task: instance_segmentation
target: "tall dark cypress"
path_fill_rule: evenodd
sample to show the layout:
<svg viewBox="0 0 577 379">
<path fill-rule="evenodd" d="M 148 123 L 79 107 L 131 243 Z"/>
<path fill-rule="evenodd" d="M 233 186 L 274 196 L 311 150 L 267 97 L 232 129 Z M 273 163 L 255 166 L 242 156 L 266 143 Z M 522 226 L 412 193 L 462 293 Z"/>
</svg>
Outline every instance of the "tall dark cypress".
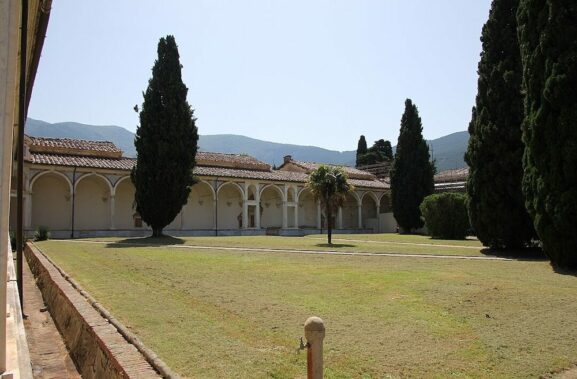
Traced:
<svg viewBox="0 0 577 379">
<path fill-rule="evenodd" d="M 523 140 L 526 146 L 523 159 L 524 170 L 523 185 L 527 207 L 534 220 L 534 225 L 545 252 L 551 260 L 553 265 L 562 268 L 577 269 L 577 2 L 573 0 L 521 0 L 517 16 L 519 40 L 523 66 L 523 85 L 525 92 L 525 118 L 523 124 Z"/>
<path fill-rule="evenodd" d="M 367 145 L 366 140 L 364 135 L 361 135 L 359 139 L 358 144 L 356 155 L 356 167 L 362 166 L 363 165 L 367 163 L 363 160 L 365 160 L 365 156 L 367 153 Z"/>
<path fill-rule="evenodd" d="M 144 94 L 144 100 L 140 114 L 140 125 L 137 129 L 135 140 L 137 155 L 137 163 L 130 174 L 136 190 L 135 195 L 136 209 L 146 223 L 151 226 L 155 237 L 161 236 L 163 228 L 173 220 L 187 201 L 194 180 L 192 171 L 194 167 L 197 149 L 198 135 L 192 110 L 186 99 L 188 89 L 182 81 L 178 49 L 174 37 L 169 35 L 165 38 L 161 38 L 158 44 L 158 57 L 152 69 L 152 77 Z"/>
<path fill-rule="evenodd" d="M 422 125 L 417 108 L 409 98 L 405 102 L 405 110 L 401 120 L 401 125 L 391 177 L 391 193 L 394 218 L 405 233 L 409 233 L 416 229 L 420 228 L 424 225 L 419 207 L 425 196 L 431 194 L 434 190 L 433 173 L 434 169 L 430 159 L 428 147 L 422 135 Z"/>
<path fill-rule="evenodd" d="M 519 0 L 493 0 L 488 20 L 483 28 L 481 39 L 483 48 L 478 66 L 478 91 L 472 119 L 469 125 L 469 143 L 465 158 L 470 170 L 467 185 L 468 198 L 467 203 L 469 218 L 479 240 L 486 246 L 499 249 L 516 249 L 530 245 L 536 236 L 531 219 L 525 207 L 521 186 L 522 174 L 522 158 L 524 147 L 521 137 L 521 125 L 523 117 L 523 100 L 521 91 L 522 71 L 521 60 L 518 41 L 516 16 Z"/>
</svg>

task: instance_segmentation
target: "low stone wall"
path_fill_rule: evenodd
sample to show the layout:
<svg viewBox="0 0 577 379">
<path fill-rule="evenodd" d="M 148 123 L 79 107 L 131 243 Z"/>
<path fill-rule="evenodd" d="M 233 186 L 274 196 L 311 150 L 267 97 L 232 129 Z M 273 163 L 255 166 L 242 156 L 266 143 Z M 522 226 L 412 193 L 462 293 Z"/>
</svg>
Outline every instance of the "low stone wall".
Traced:
<svg viewBox="0 0 577 379">
<path fill-rule="evenodd" d="M 94 308 L 60 273 L 33 244 L 27 243 L 25 250 L 25 255 L 53 319 L 64 339 L 71 356 L 83 378 L 159 378 L 160 376 L 150 365 L 136 348 L 125 340 L 115 327 L 104 318 Z"/>
</svg>

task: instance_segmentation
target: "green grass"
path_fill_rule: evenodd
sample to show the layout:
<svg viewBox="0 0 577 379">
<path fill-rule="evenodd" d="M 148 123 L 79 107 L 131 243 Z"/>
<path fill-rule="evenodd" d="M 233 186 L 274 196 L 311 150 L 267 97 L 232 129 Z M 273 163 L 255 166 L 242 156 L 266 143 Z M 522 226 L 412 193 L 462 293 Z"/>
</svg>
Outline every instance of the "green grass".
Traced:
<svg viewBox="0 0 577 379">
<path fill-rule="evenodd" d="M 387 253 L 410 254 L 484 256 L 481 252 L 482 246 L 478 240 L 469 240 L 453 241 L 433 239 L 426 236 L 415 236 L 390 234 L 342 235 L 333 235 L 333 245 L 328 245 L 326 235 L 316 235 L 304 237 L 251 236 L 237 237 L 186 237 L 172 239 L 175 245 L 219 247 L 229 247 L 271 249 L 287 249 L 361 253 Z M 111 243 L 150 244 L 150 238 L 141 239 L 100 238 L 91 240 Z"/>
<path fill-rule="evenodd" d="M 325 341 L 325 378 L 431 377 L 435 378 L 458 377 L 462 378 L 533 377 L 577 363 L 577 282 L 576 277 L 556 274 L 545 261 L 492 261 L 325 255 L 207 250 L 178 246 L 132 246 L 108 240 L 108 244 L 56 241 L 41 242 L 37 245 L 115 315 L 175 370 L 187 377 L 208 378 L 284 378 L 305 377 L 306 354 L 296 350 L 303 332 L 303 323 L 311 314 L 323 317 L 327 329 Z M 184 245 L 199 244 L 267 245 L 267 238 L 194 238 L 174 241 Z M 274 248 L 319 244 L 312 238 L 273 238 L 268 245 Z M 432 243 L 448 245 L 448 241 L 422 239 Z M 349 243 L 357 247 L 379 244 Z"/>
</svg>

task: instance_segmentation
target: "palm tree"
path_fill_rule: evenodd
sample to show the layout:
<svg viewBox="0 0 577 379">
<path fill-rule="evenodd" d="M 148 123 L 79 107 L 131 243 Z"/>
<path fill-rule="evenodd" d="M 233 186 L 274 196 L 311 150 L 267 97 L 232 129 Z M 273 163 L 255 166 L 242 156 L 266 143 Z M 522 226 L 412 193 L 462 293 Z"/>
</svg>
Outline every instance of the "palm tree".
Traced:
<svg viewBox="0 0 577 379">
<path fill-rule="evenodd" d="M 333 211 L 342 205 L 347 193 L 352 191 L 354 187 L 348 183 L 348 179 L 344 170 L 341 167 L 321 165 L 310 173 L 307 186 L 316 200 L 320 200 L 321 204 L 325 211 L 327 218 L 327 227 L 328 245 L 332 244 L 332 223 Z"/>
</svg>

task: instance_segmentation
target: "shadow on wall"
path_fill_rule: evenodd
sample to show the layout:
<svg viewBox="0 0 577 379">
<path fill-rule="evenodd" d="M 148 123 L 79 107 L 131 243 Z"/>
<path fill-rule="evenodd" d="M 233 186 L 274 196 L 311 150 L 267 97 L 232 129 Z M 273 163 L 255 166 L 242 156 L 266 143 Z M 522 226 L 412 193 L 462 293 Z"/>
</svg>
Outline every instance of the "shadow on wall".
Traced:
<svg viewBox="0 0 577 379">
<path fill-rule="evenodd" d="M 162 237 L 155 237 L 133 238 L 129 238 L 113 242 L 106 244 L 106 248 L 119 248 L 139 246 L 146 247 L 153 247 L 162 246 L 177 245 L 184 244 L 185 241 L 183 239 L 170 236 L 164 236 Z"/>
</svg>

